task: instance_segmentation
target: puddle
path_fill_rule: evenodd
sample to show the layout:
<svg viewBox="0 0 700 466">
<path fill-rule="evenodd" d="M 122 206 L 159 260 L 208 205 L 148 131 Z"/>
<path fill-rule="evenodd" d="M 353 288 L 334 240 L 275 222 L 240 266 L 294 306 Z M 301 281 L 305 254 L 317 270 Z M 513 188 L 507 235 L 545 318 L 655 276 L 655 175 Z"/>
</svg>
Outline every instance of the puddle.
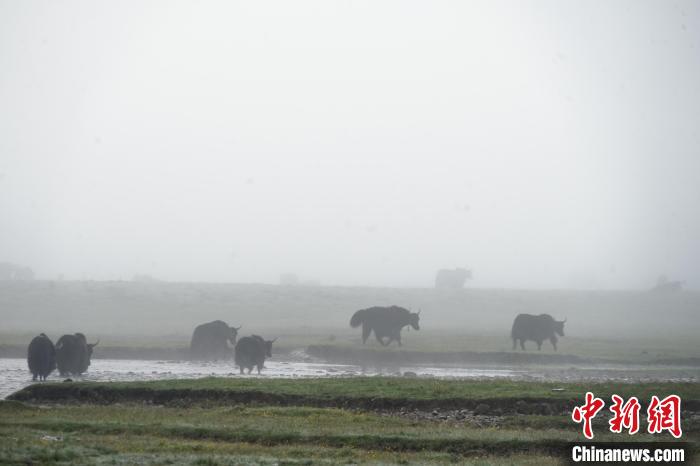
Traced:
<svg viewBox="0 0 700 466">
<path fill-rule="evenodd" d="M 697 383 L 700 379 L 700 370 L 696 368 L 659 368 L 631 369 L 627 367 L 579 367 L 525 366 L 519 367 L 497 366 L 462 367 L 448 366 L 365 367 L 358 365 L 332 364 L 299 360 L 295 358 L 291 360 L 275 359 L 266 361 L 262 375 L 253 374 L 241 376 L 232 361 L 210 362 L 141 360 L 95 359 L 86 374 L 80 377 L 71 377 L 77 381 L 140 381 L 174 379 L 193 379 L 213 376 L 222 377 L 305 378 L 366 376 L 380 375 L 466 379 L 508 378 L 513 380 L 574 382 L 587 381 L 596 382 L 614 380 L 627 383 L 657 381 L 668 381 Z M 32 383 L 25 358 L 0 358 L 0 399 Z M 60 381 L 64 379 L 55 372 L 50 375 L 48 381 Z"/>
<path fill-rule="evenodd" d="M 140 381 L 174 379 L 190 379 L 214 376 L 221 377 L 274 377 L 278 378 L 333 377 L 369 375 L 399 375 L 407 370 L 419 376 L 470 378 L 515 377 L 520 372 L 507 369 L 473 369 L 422 367 L 400 368 L 364 368 L 360 366 L 291 361 L 266 361 L 265 368 L 260 376 L 255 373 L 242 376 L 232 362 L 204 362 L 95 359 L 87 372 L 80 377 L 70 377 L 76 381 Z M 0 360 L 0 399 L 32 383 L 25 359 L 9 358 Z M 49 376 L 48 381 L 63 381 L 56 371 Z"/>
</svg>

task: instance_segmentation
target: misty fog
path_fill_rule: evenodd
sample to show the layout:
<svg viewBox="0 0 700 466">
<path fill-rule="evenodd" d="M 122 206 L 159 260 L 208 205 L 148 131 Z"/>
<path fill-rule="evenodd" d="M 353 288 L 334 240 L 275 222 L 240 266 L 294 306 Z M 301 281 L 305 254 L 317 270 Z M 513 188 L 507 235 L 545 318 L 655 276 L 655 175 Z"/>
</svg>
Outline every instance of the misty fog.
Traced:
<svg viewBox="0 0 700 466">
<path fill-rule="evenodd" d="M 548 464 L 616 459 L 691 460 L 700 439 L 700 1 L 696 0 L 370 0 L 64 0 L 0 0 L 0 463 L 161 464 Z"/>
<path fill-rule="evenodd" d="M 31 267 L 39 280 L 129 280 L 137 274 L 177 282 L 277 283 L 282 273 L 333 286 L 431 287 L 438 268 L 468 267 L 475 273 L 468 288 L 649 289 L 662 273 L 692 289 L 700 285 L 700 153 L 700 5 L 696 2 L 413 2 L 399 1 L 205 2 L 0 2 L 0 260 Z"/>
</svg>

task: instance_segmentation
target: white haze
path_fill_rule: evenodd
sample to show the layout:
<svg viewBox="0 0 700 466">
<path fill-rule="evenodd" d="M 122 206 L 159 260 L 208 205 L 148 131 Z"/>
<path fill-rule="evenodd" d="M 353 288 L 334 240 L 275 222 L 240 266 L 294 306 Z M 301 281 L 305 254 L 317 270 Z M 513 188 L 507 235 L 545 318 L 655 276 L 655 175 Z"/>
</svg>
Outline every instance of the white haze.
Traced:
<svg viewBox="0 0 700 466">
<path fill-rule="evenodd" d="M 0 6 L 0 260 L 31 266 L 39 278 L 115 280 L 146 273 L 162 280 L 273 283 L 286 271 L 334 285 L 430 286 L 436 269 L 465 266 L 474 270 L 472 286 L 534 288 L 649 288 L 661 273 L 700 286 L 700 2 L 630 1 L 603 2 L 519 1 L 331 1 L 187 2 L 183 1 L 0 1 Z"/>
</svg>

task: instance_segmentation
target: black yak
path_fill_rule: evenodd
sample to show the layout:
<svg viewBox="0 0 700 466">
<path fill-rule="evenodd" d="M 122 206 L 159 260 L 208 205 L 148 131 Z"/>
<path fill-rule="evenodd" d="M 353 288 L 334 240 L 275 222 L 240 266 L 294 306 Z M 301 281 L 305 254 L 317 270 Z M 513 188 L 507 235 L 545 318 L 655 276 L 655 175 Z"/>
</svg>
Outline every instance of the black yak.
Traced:
<svg viewBox="0 0 700 466">
<path fill-rule="evenodd" d="M 401 330 L 406 326 L 410 325 L 416 330 L 420 330 L 419 323 L 419 313 L 412 313 L 406 309 L 396 306 L 389 307 L 374 307 L 357 311 L 352 317 L 350 321 L 351 327 L 356 328 L 362 325 L 362 339 L 364 344 L 373 330 L 376 338 L 382 346 L 386 346 L 395 340 L 401 347 Z M 385 343 L 384 338 L 388 339 Z"/>
<path fill-rule="evenodd" d="M 228 359 L 232 356 L 232 349 L 234 344 L 235 346 L 238 330 L 242 327 L 229 327 L 228 324 L 220 320 L 216 320 L 208 323 L 202 324 L 196 327 L 192 336 L 190 350 L 191 359 L 207 360 Z M 232 346 L 227 345 L 230 342 Z"/>
<path fill-rule="evenodd" d="M 55 347 L 56 351 L 56 361 L 59 372 L 61 376 L 72 375 L 79 375 L 85 372 L 90 365 L 93 348 L 98 345 L 99 341 L 92 344 L 87 343 L 85 335 L 81 333 L 76 333 L 73 335 L 63 335 L 57 342 Z"/>
<path fill-rule="evenodd" d="M 27 360 L 29 369 L 33 376 L 33 380 L 40 380 L 44 381 L 51 372 L 56 369 L 55 349 L 51 340 L 42 332 L 40 335 L 33 338 L 28 347 Z"/>
<path fill-rule="evenodd" d="M 235 363 L 239 366 L 241 374 L 244 374 L 244 369 L 248 369 L 249 375 L 253 367 L 257 367 L 258 375 L 264 366 L 265 359 L 271 357 L 272 343 L 277 339 L 269 340 L 264 340 L 261 336 L 255 335 L 241 338 L 236 345 L 235 350 Z"/>
<path fill-rule="evenodd" d="M 557 348 L 556 344 L 558 340 L 556 335 L 564 336 L 564 324 L 567 320 L 561 321 L 556 321 L 550 314 L 541 314 L 537 316 L 529 314 L 519 314 L 514 320 L 511 332 L 511 337 L 513 340 L 513 348 L 515 351 L 517 342 L 519 339 L 522 350 L 526 350 L 524 344 L 528 339 L 536 342 L 538 346 L 539 351 L 544 340 L 549 339 L 555 351 Z"/>
<path fill-rule="evenodd" d="M 471 279 L 472 275 L 471 271 L 463 268 L 457 268 L 453 270 L 442 269 L 437 272 L 435 282 L 435 289 L 462 289 L 467 279 Z"/>
</svg>

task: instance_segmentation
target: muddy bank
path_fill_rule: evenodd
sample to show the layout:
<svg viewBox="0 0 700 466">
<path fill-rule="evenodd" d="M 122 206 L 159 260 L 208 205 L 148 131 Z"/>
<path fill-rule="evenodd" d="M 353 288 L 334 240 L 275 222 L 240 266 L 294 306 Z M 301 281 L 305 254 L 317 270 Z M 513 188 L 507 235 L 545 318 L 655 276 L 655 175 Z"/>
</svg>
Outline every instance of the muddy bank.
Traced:
<svg viewBox="0 0 700 466">
<path fill-rule="evenodd" d="M 238 404 L 253 406 L 295 406 L 400 412 L 441 410 L 446 413 L 456 410 L 478 411 L 481 415 L 526 414 L 539 414 L 546 415 L 563 413 L 572 408 L 577 402 L 573 399 L 529 398 L 469 399 L 465 398 L 430 399 L 414 399 L 371 397 L 317 397 L 306 395 L 268 393 L 254 390 L 248 391 L 215 390 L 203 389 L 151 389 L 139 387 L 124 387 L 116 388 L 98 385 L 92 387 L 67 382 L 59 384 L 33 384 L 11 395 L 6 399 L 34 404 L 100 404 L 129 403 L 170 406 L 228 406 Z"/>
<path fill-rule="evenodd" d="M 460 414 L 474 414 L 482 416 L 498 416 L 512 414 L 550 415 L 568 413 L 580 401 L 573 398 L 544 398 L 528 397 L 478 398 L 413 399 L 357 396 L 320 397 L 308 395 L 271 393 L 254 390 L 239 391 L 206 389 L 152 389 L 141 387 L 112 387 L 104 385 L 89 386 L 67 382 L 58 384 L 33 384 L 9 396 L 8 400 L 20 401 L 32 404 L 100 404 L 129 403 L 170 406 L 227 406 L 239 404 L 250 406 L 296 406 L 349 409 L 390 412 L 394 413 L 429 412 L 439 417 L 441 412 L 457 418 Z M 692 413 L 700 411 L 700 400 L 683 400 L 683 409 Z"/>
<path fill-rule="evenodd" d="M 325 345 L 313 345 L 306 348 L 306 353 L 310 356 L 329 363 L 340 364 L 399 366 L 422 365 L 458 365 L 463 364 L 486 365 L 506 365 L 510 366 L 531 365 L 625 365 L 648 366 L 655 365 L 670 366 L 700 367 L 700 358 L 673 358 L 655 359 L 647 361 L 632 361 L 615 359 L 585 358 L 573 355 L 559 354 L 551 354 L 539 352 L 478 352 L 472 351 L 450 352 L 422 352 L 406 350 L 381 350 L 365 348 L 353 348 Z"/>
</svg>

